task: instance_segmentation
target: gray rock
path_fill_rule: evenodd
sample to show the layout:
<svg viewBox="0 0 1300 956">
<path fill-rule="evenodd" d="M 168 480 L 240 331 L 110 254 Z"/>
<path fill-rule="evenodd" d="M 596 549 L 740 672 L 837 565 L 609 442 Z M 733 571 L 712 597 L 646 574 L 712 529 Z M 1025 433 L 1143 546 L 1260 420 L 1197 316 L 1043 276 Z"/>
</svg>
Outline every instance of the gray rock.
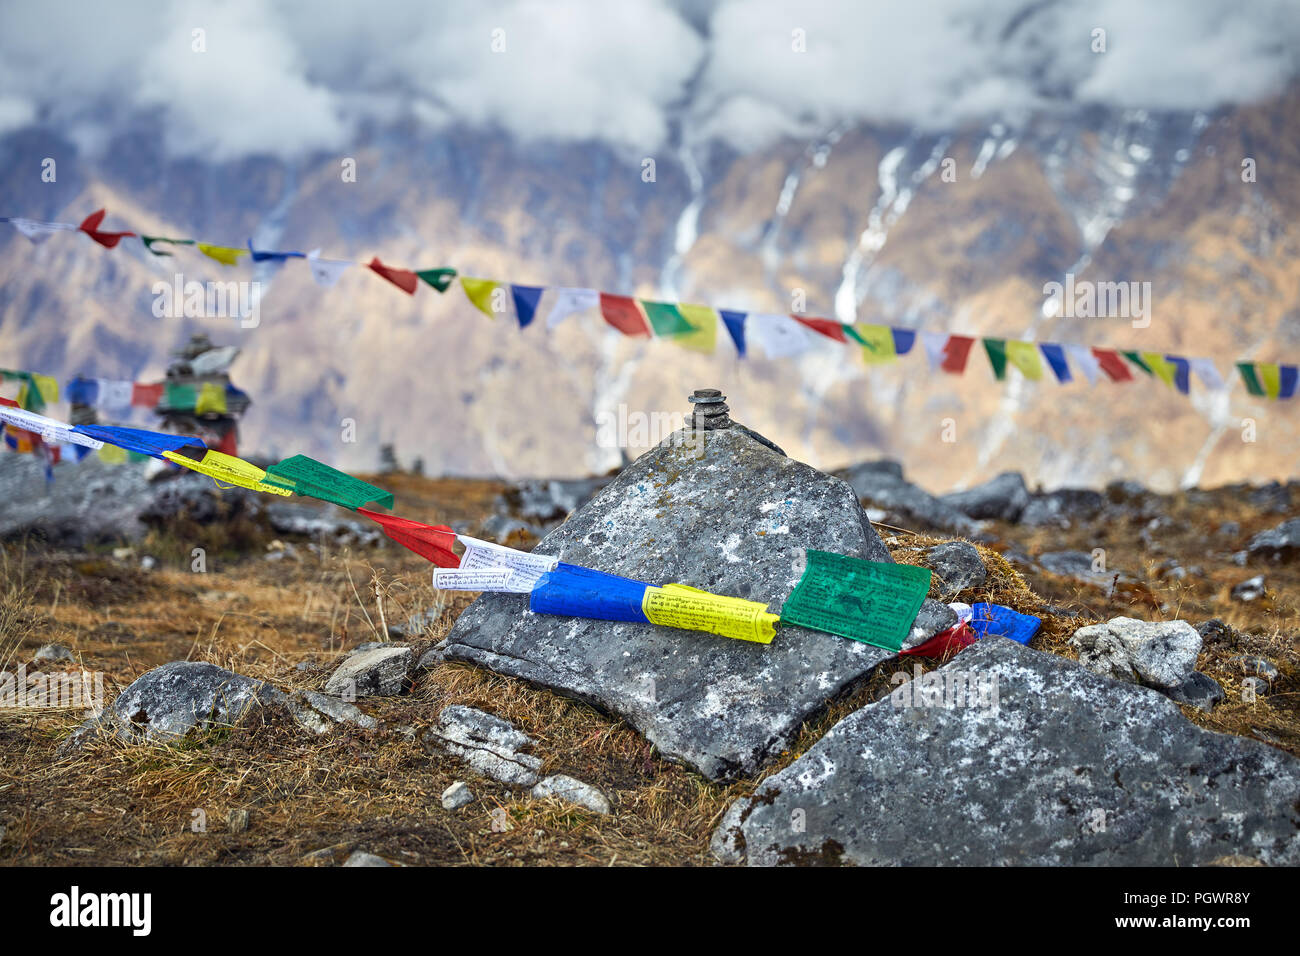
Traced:
<svg viewBox="0 0 1300 956">
<path fill-rule="evenodd" d="M 447 788 L 441 796 L 441 803 L 444 809 L 456 810 L 474 801 L 474 795 L 466 783 L 462 781 L 456 781 Z"/>
<path fill-rule="evenodd" d="M 728 810 L 711 844 L 729 862 L 743 855 L 751 865 L 842 863 L 865 865 L 1199 865 L 1239 852 L 1273 866 L 1300 864 L 1300 830 L 1294 806 L 1300 787 L 1300 761 L 1259 742 L 1205 731 L 1186 720 L 1170 700 L 1147 689 L 1103 679 L 1071 661 L 999 638 L 986 638 L 935 672 L 938 685 L 978 687 L 984 695 L 951 694 L 967 706 L 898 706 L 903 689 L 842 719 L 808 752 Z"/>
<path fill-rule="evenodd" d="M 1247 602 L 1256 600 L 1264 596 L 1266 592 L 1265 579 L 1263 575 L 1259 575 L 1240 582 L 1232 587 L 1230 594 L 1231 599 Z"/>
<path fill-rule="evenodd" d="M 54 465 L 54 482 L 46 483 L 41 462 L 31 455 L 0 455 L 0 541 L 32 535 L 58 547 L 77 548 L 92 544 L 119 544 L 123 541 L 136 541 L 147 532 L 149 524 L 163 523 L 184 510 L 200 521 L 212 520 L 223 510 L 257 512 L 257 494 L 236 489 L 217 490 L 208 479 L 194 473 L 174 474 L 152 482 L 144 468 L 109 466 L 93 454 L 79 462 L 70 460 Z"/>
<path fill-rule="evenodd" d="M 364 696 L 396 696 L 404 691 L 407 681 L 407 672 L 411 664 L 412 650 L 409 646 L 384 644 L 351 654 L 338 666 L 325 685 L 325 693 L 348 699 Z"/>
<path fill-rule="evenodd" d="M 532 788 L 531 796 L 536 799 L 556 798 L 585 808 L 599 814 L 608 815 L 612 809 L 610 801 L 598 788 L 566 775 L 547 776 Z"/>
<path fill-rule="evenodd" d="M 1179 703 L 1190 705 L 1207 712 L 1212 710 L 1215 705 L 1224 699 L 1225 693 L 1222 687 L 1215 680 L 1200 672 L 1193 671 L 1179 686 L 1168 691 L 1167 696 Z"/>
<path fill-rule="evenodd" d="M 421 655 L 416 666 L 418 670 L 428 670 L 443 662 L 445 658 L 442 644 L 431 648 Z"/>
<path fill-rule="evenodd" d="M 1277 680 L 1280 675 L 1278 667 L 1265 658 L 1249 655 L 1234 655 L 1228 659 L 1228 663 L 1241 670 L 1244 674 L 1261 677 L 1271 684 Z"/>
<path fill-rule="evenodd" d="M 534 739 L 513 727 L 508 721 L 474 708 L 452 704 L 441 712 L 437 725 L 427 733 L 426 742 L 463 760 L 480 774 L 504 783 L 530 787 L 538 781 L 538 771 L 542 764 L 540 758 L 519 752 L 534 745 Z"/>
<path fill-rule="evenodd" d="M 1246 550 L 1250 555 L 1271 558 L 1275 560 L 1290 559 L 1300 553 L 1300 517 L 1282 523 L 1276 527 L 1254 535 L 1249 542 Z"/>
<path fill-rule="evenodd" d="M 859 499 L 907 522 L 923 524 L 928 527 L 973 538 L 979 534 L 980 526 L 960 510 L 905 480 L 900 466 L 895 461 L 862 463 L 836 473 L 850 485 Z"/>
<path fill-rule="evenodd" d="M 1079 628 L 1070 639 L 1070 644 L 1078 650 L 1081 664 L 1094 672 L 1116 680 L 1139 683 L 1163 691 L 1170 691 L 1183 685 L 1193 671 L 1202 645 L 1202 638 L 1193 626 L 1184 621 L 1148 622 L 1122 617 Z"/>
<path fill-rule="evenodd" d="M 869 645 L 795 627 L 783 628 L 770 646 L 639 623 L 601 621 L 533 614 L 524 595 L 484 594 L 461 615 L 443 646 L 447 659 L 473 662 L 590 702 L 627 720 L 670 758 L 687 763 L 712 779 L 751 772 L 792 740 L 801 725 L 842 690 L 867 676 L 889 653 Z M 540 541 L 535 552 L 652 583 L 680 582 L 720 594 L 763 601 L 778 611 L 800 577 L 807 547 L 881 561 L 891 560 L 846 484 L 772 451 L 733 429 L 706 432 L 703 445 L 685 445 L 682 431 L 639 458 L 584 507 Z"/>
<path fill-rule="evenodd" d="M 561 520 L 593 497 L 611 479 L 603 477 L 569 480 L 526 480 L 518 483 L 504 494 L 504 504 L 514 515 L 527 521 L 548 522 Z"/>
<path fill-rule="evenodd" d="M 1196 626 L 1197 633 L 1202 637 L 1203 645 L 1217 645 L 1227 647 L 1236 647 L 1241 643 L 1242 635 L 1237 631 L 1220 619 L 1216 618 L 1205 621 Z"/>
<path fill-rule="evenodd" d="M 1044 552 L 1036 561 L 1043 570 L 1061 577 L 1066 577 L 1097 586 L 1108 587 L 1115 578 L 1116 569 L 1094 570 L 1094 559 L 1090 553 L 1079 551 Z M 1118 572 L 1123 579 L 1128 577 L 1122 572 Z"/>
<path fill-rule="evenodd" d="M 264 705 L 286 703 L 286 695 L 268 684 L 232 672 L 206 662 L 173 661 L 146 673 L 129 685 L 99 717 L 88 720 L 68 741 L 64 748 L 72 749 L 95 729 L 101 729 L 125 741 L 136 742 L 146 739 L 173 743 L 192 731 L 234 725 L 252 711 Z"/>
<path fill-rule="evenodd" d="M 984 483 L 963 491 L 950 493 L 940 497 L 941 501 L 974 519 L 996 519 L 1013 522 L 1018 520 L 1030 500 L 1030 494 L 1020 473 L 1016 472 L 1005 472 Z"/>
<path fill-rule="evenodd" d="M 940 633 L 956 625 L 959 619 L 957 613 L 946 604 L 927 597 L 923 602 L 910 632 L 903 642 L 902 649 L 906 650 L 920 645 Z"/>
<path fill-rule="evenodd" d="M 266 504 L 265 513 L 270 525 L 275 532 L 286 535 L 297 535 L 325 541 L 335 546 L 349 546 L 364 547 L 373 546 L 386 538 L 378 526 L 368 522 L 364 523 L 340 516 L 348 513 L 337 507 L 323 508 L 295 501 L 278 500 Z"/>
<path fill-rule="evenodd" d="M 33 656 L 32 660 L 36 662 L 48 663 L 67 662 L 74 661 L 75 657 L 71 649 L 61 644 L 48 644 L 39 648 Z"/>
<path fill-rule="evenodd" d="M 314 691 L 307 690 L 293 693 L 287 701 L 287 705 L 296 722 L 301 726 L 317 734 L 327 733 L 339 724 L 346 723 L 365 729 L 375 729 L 379 722 L 351 704 L 336 697 Z"/>
<path fill-rule="evenodd" d="M 1020 523 L 1031 526 L 1053 526 L 1068 528 L 1075 522 L 1090 520 L 1102 512 L 1105 500 L 1099 492 L 1089 489 L 1065 488 L 1044 494 L 1034 495 L 1021 513 Z"/>
<path fill-rule="evenodd" d="M 1290 489 L 1275 480 L 1268 484 L 1252 490 L 1248 495 L 1248 500 L 1251 505 L 1264 511 L 1271 511 L 1277 513 L 1286 513 L 1291 508 L 1291 498 Z"/>
<path fill-rule="evenodd" d="M 379 856 L 363 851 L 358 850 L 353 852 L 342 865 L 344 867 L 392 867 L 391 863 Z"/>
<path fill-rule="evenodd" d="M 525 522 L 503 514 L 495 514 L 488 517 L 483 523 L 477 536 L 486 540 L 504 543 L 515 531 L 522 531 L 535 537 L 541 537 L 545 530 L 539 525 Z"/>
<path fill-rule="evenodd" d="M 964 542 L 952 541 L 931 547 L 926 553 L 927 562 L 939 581 L 940 591 L 947 597 L 952 598 L 964 591 L 983 586 L 987 577 L 987 569 L 978 551 L 973 545 Z"/>
</svg>

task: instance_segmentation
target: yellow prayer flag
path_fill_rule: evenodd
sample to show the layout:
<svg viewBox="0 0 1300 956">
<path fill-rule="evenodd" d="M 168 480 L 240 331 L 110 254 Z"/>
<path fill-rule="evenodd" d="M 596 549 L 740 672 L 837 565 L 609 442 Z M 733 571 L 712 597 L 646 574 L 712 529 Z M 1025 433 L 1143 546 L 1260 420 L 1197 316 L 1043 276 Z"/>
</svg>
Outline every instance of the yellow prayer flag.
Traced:
<svg viewBox="0 0 1300 956">
<path fill-rule="evenodd" d="M 678 310 L 682 316 L 692 327 L 692 332 L 680 334 L 672 337 L 672 341 L 685 348 L 704 353 L 713 353 L 716 345 L 718 318 L 716 311 L 710 307 L 699 305 L 678 304 Z"/>
<path fill-rule="evenodd" d="M 1156 352 L 1143 352 L 1139 354 L 1154 375 L 1166 384 L 1172 387 L 1175 386 L 1175 382 L 1177 371 L 1176 367 L 1165 358 L 1163 354 Z"/>
<path fill-rule="evenodd" d="M 195 461 L 172 451 L 163 451 L 163 457 L 177 464 L 226 484 L 286 497 L 292 496 L 291 490 L 265 483 L 266 472 L 241 459 L 212 450 L 208 450 L 201 461 Z"/>
<path fill-rule="evenodd" d="M 853 325 L 852 329 L 862 341 L 861 351 L 866 364 L 882 364 L 896 360 L 896 354 L 893 333 L 889 326 L 859 323 Z"/>
<path fill-rule="evenodd" d="M 495 280 L 466 277 L 462 276 L 460 280 L 463 289 L 469 301 L 490 318 L 495 318 L 497 314 L 493 309 L 492 295 L 501 284 Z"/>
<path fill-rule="evenodd" d="M 59 399 L 59 388 L 57 380 L 49 376 L 33 374 L 31 379 L 37 386 L 40 396 L 46 404 L 56 403 Z"/>
<path fill-rule="evenodd" d="M 203 384 L 197 397 L 194 414 L 199 415 L 207 413 L 224 414 L 228 411 L 225 388 L 217 383 L 208 382 Z"/>
<path fill-rule="evenodd" d="M 98 455 L 101 461 L 108 465 L 118 465 L 125 464 L 128 460 L 129 455 L 128 450 L 106 443 L 98 450 Z"/>
<path fill-rule="evenodd" d="M 1256 367 L 1259 380 L 1268 398 L 1277 399 L 1281 392 L 1280 367 L 1275 363 L 1257 363 Z"/>
<path fill-rule="evenodd" d="M 1017 368 L 1027 379 L 1035 381 L 1041 380 L 1043 373 L 1043 369 L 1037 345 L 1032 342 L 1017 340 L 1006 340 L 1005 347 L 1007 360 Z"/>
<path fill-rule="evenodd" d="M 767 604 L 717 595 L 673 582 L 662 587 L 647 587 L 642 603 L 643 614 L 653 623 L 689 630 L 697 630 L 768 645 L 774 638 L 778 615 L 767 613 Z"/>
<path fill-rule="evenodd" d="M 203 254 L 225 265 L 235 265 L 240 256 L 248 254 L 248 249 L 229 247 L 224 247 L 202 243 L 198 243 L 197 247 Z"/>
</svg>

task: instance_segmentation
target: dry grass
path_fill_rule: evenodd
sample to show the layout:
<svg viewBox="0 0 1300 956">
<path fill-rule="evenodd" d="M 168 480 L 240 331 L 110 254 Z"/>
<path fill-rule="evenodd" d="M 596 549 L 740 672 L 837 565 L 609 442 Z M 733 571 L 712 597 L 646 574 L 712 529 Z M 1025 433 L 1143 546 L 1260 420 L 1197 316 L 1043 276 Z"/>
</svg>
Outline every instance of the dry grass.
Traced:
<svg viewBox="0 0 1300 956">
<path fill-rule="evenodd" d="M 340 861 L 355 848 L 411 864 L 706 865 L 709 833 L 732 799 L 755 788 L 758 777 L 722 787 L 660 758 L 640 734 L 577 701 L 466 665 L 443 663 L 422 674 L 409 696 L 362 702 L 383 724 L 375 732 L 348 727 L 319 738 L 306 734 L 273 708 L 236 728 L 213 731 L 175 747 L 128 746 L 102 738 L 62 761 L 54 753 L 82 716 L 69 711 L 0 712 L 0 864 L 296 864 Z M 160 529 L 138 547 L 135 558 L 50 552 L 16 543 L 0 549 L 0 669 L 27 662 L 38 646 L 54 641 L 73 647 L 80 667 L 103 672 L 108 699 L 143 672 L 173 659 L 207 660 L 283 687 L 318 688 L 341 653 L 430 607 L 438 613 L 414 642 L 417 653 L 444 636 L 470 601 L 433 592 L 427 563 L 395 546 L 361 552 L 310 549 L 296 541 L 296 555 L 268 562 L 269 534 L 251 523 L 227 541 L 214 527 Z M 1300 615 L 1287 597 L 1300 571 L 1269 569 L 1274 598 L 1249 607 L 1227 599 L 1229 584 L 1256 572 L 1204 551 L 1204 532 L 1190 527 L 1167 532 L 1162 548 L 1197 557 L 1207 573 L 1189 584 L 1171 581 L 1157 570 L 1163 555 L 1132 546 L 1133 529 L 1004 530 L 1028 551 L 1107 547 L 1110 563 L 1133 572 L 1134 581 L 1112 592 L 1042 575 L 1027 581 L 997 550 L 978 544 L 991 572 L 985 586 L 962 600 L 990 600 L 1044 618 L 1034 648 L 1072 656 L 1066 640 L 1081 623 L 1110 616 L 1222 618 L 1241 629 L 1228 643 L 1207 645 L 1199 666 L 1225 686 L 1229 699 L 1210 715 L 1186 712 L 1203 727 L 1260 738 L 1300 755 L 1299 660 L 1294 639 Z M 471 776 L 460 762 L 425 747 L 421 737 L 444 707 L 456 702 L 499 714 L 535 738 L 545 773 L 566 772 L 600 787 L 614 802 L 614 814 L 604 817 Z M 499 487 L 490 482 L 442 482 L 385 476 L 412 517 L 475 524 L 488 514 Z M 805 726 L 774 767 L 787 766 L 847 713 L 890 692 L 893 673 L 918 666 L 911 659 L 884 667 Z M 1242 670 L 1231 658 L 1243 652 L 1263 656 L 1281 668 L 1282 679 L 1254 704 L 1241 702 Z M 886 537 L 897 560 L 916 564 L 939 538 L 900 532 Z M 465 777 L 479 799 L 459 812 L 443 811 L 438 797 L 447 786 Z M 1261 517 L 1225 499 L 1222 513 L 1242 522 L 1241 539 L 1282 517 Z M 192 573 L 188 556 L 195 545 L 209 548 L 208 572 Z M 251 827 L 232 833 L 227 819 L 234 810 L 250 810 Z M 1173 508 L 1180 521 L 1189 521 L 1206 508 L 1184 502 Z M 137 555 L 158 556 L 159 568 L 143 571 Z M 196 810 L 206 818 L 206 832 L 195 832 Z"/>
</svg>

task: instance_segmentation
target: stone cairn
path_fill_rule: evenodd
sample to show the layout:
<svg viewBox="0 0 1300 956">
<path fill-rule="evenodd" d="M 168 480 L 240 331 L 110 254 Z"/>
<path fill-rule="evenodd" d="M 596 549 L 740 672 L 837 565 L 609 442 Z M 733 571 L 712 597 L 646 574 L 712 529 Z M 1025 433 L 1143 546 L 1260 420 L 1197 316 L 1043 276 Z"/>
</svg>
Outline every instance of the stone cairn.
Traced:
<svg viewBox="0 0 1300 956">
<path fill-rule="evenodd" d="M 729 407 L 725 401 L 725 397 L 720 390 L 711 388 L 695 389 L 688 399 L 692 406 L 689 424 L 693 428 L 699 430 L 715 430 L 729 428 L 732 424 L 729 414 Z"/>
</svg>

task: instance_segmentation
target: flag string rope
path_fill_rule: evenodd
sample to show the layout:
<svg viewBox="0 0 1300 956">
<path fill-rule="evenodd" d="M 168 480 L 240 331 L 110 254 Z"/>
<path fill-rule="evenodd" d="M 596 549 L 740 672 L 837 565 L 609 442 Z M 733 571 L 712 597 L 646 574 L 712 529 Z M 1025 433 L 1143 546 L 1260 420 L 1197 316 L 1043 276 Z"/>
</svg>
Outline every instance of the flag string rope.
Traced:
<svg viewBox="0 0 1300 956">
<path fill-rule="evenodd" d="M 844 323 L 832 318 L 726 309 L 613 294 L 587 288 L 525 285 L 460 275 L 451 267 L 412 270 L 384 264 L 375 256 L 369 261 L 321 257 L 319 248 L 313 252 L 257 250 L 249 239 L 247 248 L 218 245 L 189 238 L 171 238 L 101 230 L 105 212 L 101 208 L 78 224 L 0 216 L 35 243 L 58 231 L 82 231 L 104 248 L 114 249 L 122 238 L 135 237 L 155 256 L 172 255 L 154 248 L 155 243 L 193 246 L 221 265 L 234 266 L 245 254 L 254 261 L 281 264 L 295 258 L 306 260 L 318 284 L 333 285 L 347 266 L 366 267 L 411 296 L 423 282 L 442 294 L 457 278 L 470 303 L 492 319 L 513 309 L 520 328 L 532 323 L 543 292 L 556 294 L 546 325 L 552 327 L 577 312 L 598 308 L 608 325 L 629 336 L 666 338 L 694 351 L 714 352 L 719 322 L 726 328 L 741 358 L 747 355 L 747 339 L 756 341 L 768 358 L 791 358 L 812 348 L 821 338 L 859 347 L 867 365 L 885 364 L 911 351 L 919 337 L 931 369 L 963 375 L 976 342 L 982 345 L 996 380 L 1006 380 L 1008 366 L 1015 367 L 1027 379 L 1035 381 L 1045 378 L 1044 362 L 1061 384 L 1074 381 L 1072 365 L 1093 385 L 1104 376 L 1113 383 L 1137 380 L 1138 372 L 1157 379 L 1187 395 L 1192 373 L 1212 392 L 1229 387 L 1212 358 L 1183 356 L 1156 350 L 1135 350 L 969 335 L 864 323 Z M 1234 363 L 1249 395 L 1271 399 L 1291 399 L 1300 391 L 1300 370 L 1297 365 L 1243 360 Z"/>
<path fill-rule="evenodd" d="M 673 581 L 660 586 L 563 562 L 560 557 L 522 551 L 457 533 L 446 525 L 431 525 L 364 507 L 373 504 L 392 509 L 394 494 L 301 454 L 261 468 L 235 456 L 211 449 L 198 437 L 116 426 L 69 424 L 17 406 L 17 401 L 0 398 L 0 419 L 6 438 L 27 441 L 33 449 L 69 444 L 82 454 L 111 445 L 124 451 L 152 457 L 211 478 L 218 488 L 241 488 L 285 497 L 297 494 L 341 506 L 374 521 L 391 540 L 436 565 L 431 579 L 435 589 L 526 594 L 533 613 L 655 624 L 766 645 L 772 642 L 781 621 L 875 645 L 899 653 L 938 657 L 961 649 L 979 636 L 994 632 L 1026 643 L 1037 629 L 1038 619 L 993 605 L 977 621 L 963 620 L 908 650 L 903 647 L 932 582 L 930 569 L 809 550 L 803 575 L 778 614 L 770 613 L 766 602 L 719 595 Z M 856 605 L 861 613 L 845 612 Z"/>
</svg>

